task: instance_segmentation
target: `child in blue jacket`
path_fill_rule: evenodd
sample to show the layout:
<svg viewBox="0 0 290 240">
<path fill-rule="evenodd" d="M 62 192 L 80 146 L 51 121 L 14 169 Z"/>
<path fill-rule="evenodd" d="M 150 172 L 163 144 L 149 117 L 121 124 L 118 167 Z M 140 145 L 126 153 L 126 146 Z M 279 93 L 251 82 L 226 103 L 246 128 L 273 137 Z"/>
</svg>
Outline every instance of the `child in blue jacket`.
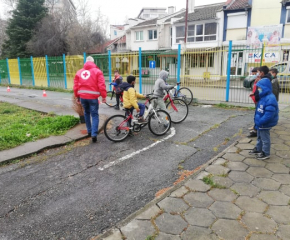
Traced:
<svg viewBox="0 0 290 240">
<path fill-rule="evenodd" d="M 275 96 L 272 92 L 272 86 L 271 82 L 267 79 L 263 77 L 257 84 L 260 99 L 257 106 L 255 114 L 255 125 L 257 129 L 257 143 L 255 148 L 248 153 L 251 154 L 255 154 L 257 159 L 262 160 L 270 158 L 270 149 L 271 145 L 270 136 L 270 129 L 277 125 L 279 116 L 278 115 L 279 110 L 277 101 Z"/>
</svg>

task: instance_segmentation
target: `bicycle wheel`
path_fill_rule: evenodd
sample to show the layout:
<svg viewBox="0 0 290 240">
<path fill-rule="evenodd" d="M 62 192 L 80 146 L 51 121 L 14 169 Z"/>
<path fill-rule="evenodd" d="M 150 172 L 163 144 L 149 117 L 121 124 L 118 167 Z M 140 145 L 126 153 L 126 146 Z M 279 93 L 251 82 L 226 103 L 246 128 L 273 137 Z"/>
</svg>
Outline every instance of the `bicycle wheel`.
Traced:
<svg viewBox="0 0 290 240">
<path fill-rule="evenodd" d="M 172 99 L 172 105 L 170 101 L 166 106 L 167 110 L 167 111 L 169 114 L 173 123 L 179 123 L 185 120 L 188 114 L 188 106 L 184 100 L 180 99 Z"/>
<path fill-rule="evenodd" d="M 116 93 L 113 91 L 107 91 L 106 105 L 110 107 L 114 107 L 116 104 Z"/>
<path fill-rule="evenodd" d="M 179 89 L 177 93 L 176 97 L 179 98 L 183 99 L 188 105 L 192 103 L 193 99 L 193 95 L 190 89 L 186 88 L 187 87 L 183 87 Z"/>
<path fill-rule="evenodd" d="M 161 136 L 167 133 L 169 130 L 171 126 L 171 120 L 170 116 L 166 111 L 162 110 L 158 110 L 154 112 L 149 116 L 148 124 L 149 130 L 154 134 L 158 136 Z"/>
<path fill-rule="evenodd" d="M 128 126 L 129 123 L 126 121 L 126 117 L 123 115 L 114 115 L 107 119 L 104 126 L 104 132 L 106 137 L 110 140 L 115 142 L 119 142 L 124 140 L 128 135 L 130 130 Z"/>
</svg>

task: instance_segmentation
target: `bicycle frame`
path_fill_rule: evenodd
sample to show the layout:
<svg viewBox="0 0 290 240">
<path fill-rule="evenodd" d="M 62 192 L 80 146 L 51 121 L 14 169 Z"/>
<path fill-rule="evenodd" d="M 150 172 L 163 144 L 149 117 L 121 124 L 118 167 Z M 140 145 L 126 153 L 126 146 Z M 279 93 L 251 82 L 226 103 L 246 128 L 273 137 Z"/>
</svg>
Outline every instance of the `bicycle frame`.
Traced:
<svg viewBox="0 0 290 240">
<path fill-rule="evenodd" d="M 133 117 L 132 113 L 130 113 L 126 119 L 119 124 L 118 129 L 119 130 L 128 130 L 126 131 L 130 130 L 130 127 L 126 126 L 125 128 L 124 124 L 129 122 L 131 118 L 132 121 Z"/>
<path fill-rule="evenodd" d="M 170 102 L 172 107 L 173 107 L 174 111 L 178 111 L 175 105 L 174 104 L 169 92 L 168 90 L 167 93 L 163 99 L 165 103 L 165 100 L 166 102 L 168 98 Z"/>
</svg>

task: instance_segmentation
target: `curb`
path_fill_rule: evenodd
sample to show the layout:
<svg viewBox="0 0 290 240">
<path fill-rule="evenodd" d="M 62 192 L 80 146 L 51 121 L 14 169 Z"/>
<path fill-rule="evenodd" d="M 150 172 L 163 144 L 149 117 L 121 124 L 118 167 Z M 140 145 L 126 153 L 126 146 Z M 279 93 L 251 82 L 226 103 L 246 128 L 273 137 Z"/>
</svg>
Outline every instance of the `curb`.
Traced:
<svg viewBox="0 0 290 240">
<path fill-rule="evenodd" d="M 244 137 L 243 135 L 240 139 L 235 141 L 229 146 L 221 152 L 204 164 L 197 171 L 187 178 L 172 187 L 164 193 L 158 197 L 152 200 L 143 207 L 130 215 L 125 219 L 119 222 L 113 227 L 100 235 L 91 237 L 90 240 L 101 240 L 112 235 L 114 231 L 119 230 L 120 232 L 120 228 L 126 225 L 127 224 L 139 215 L 151 207 L 167 197 L 173 192 L 182 186 L 188 181 L 196 177 L 199 173 L 203 171 L 217 159 L 223 156 L 227 151 L 229 149 L 238 143 Z"/>
<path fill-rule="evenodd" d="M 72 128 L 67 131 L 65 135 L 57 136 L 51 136 L 47 138 L 41 139 L 35 142 L 29 142 L 14 148 L 6 150 L 3 150 L 2 155 L 4 151 L 15 151 L 15 149 L 22 146 L 22 147 L 28 144 L 32 144 L 38 145 L 40 141 L 49 141 L 48 139 L 51 138 L 60 140 L 61 142 L 55 143 L 51 142 L 48 144 L 36 150 L 33 150 L 24 154 L 18 155 L 13 156 L 15 157 L 9 157 L 8 159 L 0 160 L 0 164 L 7 164 L 16 159 L 20 159 L 31 156 L 32 155 L 36 153 L 42 152 L 44 150 L 58 147 L 63 146 L 69 143 L 87 138 L 89 137 L 86 135 L 74 137 L 68 137 L 69 133 L 74 131 L 76 128 L 80 128 L 83 124 L 79 123 Z M 99 126 L 98 134 L 99 133 L 104 129 L 104 127 L 105 123 L 108 118 L 108 116 L 104 115 L 100 115 L 100 118 L 105 118 L 98 122 L 103 122 Z M 62 138 L 67 138 L 67 140 L 61 141 Z"/>
</svg>

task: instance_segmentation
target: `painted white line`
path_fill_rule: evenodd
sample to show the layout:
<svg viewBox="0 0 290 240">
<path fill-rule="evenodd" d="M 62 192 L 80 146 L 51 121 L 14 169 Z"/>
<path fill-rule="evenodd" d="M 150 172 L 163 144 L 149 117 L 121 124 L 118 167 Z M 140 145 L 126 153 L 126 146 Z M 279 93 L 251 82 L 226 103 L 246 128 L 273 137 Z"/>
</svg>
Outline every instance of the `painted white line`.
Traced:
<svg viewBox="0 0 290 240">
<path fill-rule="evenodd" d="M 155 146 L 158 144 L 167 140 L 174 136 L 176 133 L 176 131 L 174 127 L 173 127 L 169 130 L 171 130 L 171 134 L 166 137 L 162 139 L 157 141 L 149 146 L 137 151 L 127 155 L 123 157 L 111 162 L 107 164 L 102 167 L 98 168 L 98 169 L 102 171 L 108 168 L 118 164 L 121 162 L 130 158 Z"/>
</svg>

